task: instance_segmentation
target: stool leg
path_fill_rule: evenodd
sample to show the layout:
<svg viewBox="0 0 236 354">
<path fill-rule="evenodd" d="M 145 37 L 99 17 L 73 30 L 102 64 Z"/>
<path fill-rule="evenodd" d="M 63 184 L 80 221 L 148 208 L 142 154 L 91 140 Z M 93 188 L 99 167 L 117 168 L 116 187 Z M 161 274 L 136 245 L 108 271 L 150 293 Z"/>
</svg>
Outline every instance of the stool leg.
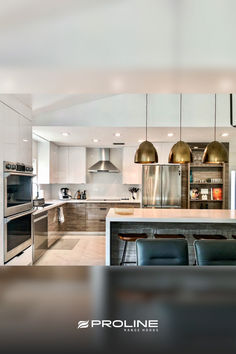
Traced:
<svg viewBox="0 0 236 354">
<path fill-rule="evenodd" d="M 126 253 L 127 245 L 128 241 L 125 241 L 125 242 L 122 258 L 120 264 L 121 265 L 123 265 L 125 261 Z"/>
</svg>

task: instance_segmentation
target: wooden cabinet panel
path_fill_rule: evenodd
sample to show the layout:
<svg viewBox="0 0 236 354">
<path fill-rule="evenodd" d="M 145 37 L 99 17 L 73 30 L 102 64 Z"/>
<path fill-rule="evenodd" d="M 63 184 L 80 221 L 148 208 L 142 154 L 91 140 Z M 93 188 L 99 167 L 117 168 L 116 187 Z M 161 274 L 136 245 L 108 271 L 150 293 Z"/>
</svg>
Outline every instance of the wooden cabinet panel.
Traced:
<svg viewBox="0 0 236 354">
<path fill-rule="evenodd" d="M 73 203 L 68 203 L 63 206 L 64 217 L 65 219 L 64 223 L 59 225 L 60 231 L 84 231 L 86 230 L 85 217 L 85 204 Z"/>
<path fill-rule="evenodd" d="M 51 247 L 60 237 L 58 233 L 59 229 L 58 213 L 58 209 L 56 206 L 55 208 L 48 210 L 48 247 Z"/>
<path fill-rule="evenodd" d="M 141 205 L 137 203 L 83 203 L 68 203 L 63 206 L 65 221 L 63 224 L 59 224 L 59 230 L 67 232 L 80 232 L 84 231 L 91 232 L 105 232 L 105 226 L 106 216 L 110 208 L 132 208 L 130 207 L 137 208 Z"/>
</svg>

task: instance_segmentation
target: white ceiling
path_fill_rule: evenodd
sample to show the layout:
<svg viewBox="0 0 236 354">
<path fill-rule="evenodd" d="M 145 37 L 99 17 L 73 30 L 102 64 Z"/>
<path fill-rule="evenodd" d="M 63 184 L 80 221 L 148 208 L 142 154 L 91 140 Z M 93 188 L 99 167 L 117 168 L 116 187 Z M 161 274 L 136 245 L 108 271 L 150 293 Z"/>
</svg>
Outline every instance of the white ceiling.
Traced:
<svg viewBox="0 0 236 354">
<path fill-rule="evenodd" d="M 103 95 L 94 95 L 33 95 L 33 132 L 39 136 L 60 145 L 103 146 L 113 146 L 113 142 L 123 142 L 130 147 L 138 144 L 138 140 L 145 138 L 145 94 Z M 179 95 L 168 94 L 170 95 L 150 94 L 148 98 L 148 138 L 154 142 L 176 142 L 179 138 Z M 183 131 L 183 139 L 190 142 L 207 142 L 213 140 L 214 110 L 214 95 L 209 94 L 199 95 L 183 94 L 183 117 L 182 121 Z M 230 126 L 229 111 L 229 95 L 217 94 L 217 139 L 223 141 L 233 141 L 236 137 L 236 130 Z M 222 133 L 228 133 L 227 137 L 222 137 Z M 172 137 L 168 137 L 168 133 L 174 133 Z M 114 136 L 118 131 L 120 137 Z M 62 133 L 68 133 L 68 136 L 63 136 Z M 98 138 L 98 143 L 92 140 Z"/>
<path fill-rule="evenodd" d="M 129 128 L 119 127 L 118 129 L 113 127 L 90 127 L 69 127 L 65 126 L 61 127 L 39 126 L 33 129 L 34 133 L 42 137 L 59 145 L 74 146 L 101 147 L 114 147 L 113 142 L 124 142 L 126 146 L 135 146 L 139 144 L 137 140 L 145 138 L 145 129 L 138 127 Z M 148 139 L 153 142 L 176 142 L 179 138 L 179 128 L 164 128 L 150 127 L 148 130 Z M 182 135 L 183 140 L 190 142 L 208 142 L 213 140 L 213 128 L 183 128 Z M 235 141 L 236 137 L 236 129 L 232 128 L 217 128 L 217 139 L 224 142 Z M 229 137 L 222 137 L 221 133 L 228 133 Z M 62 136 L 63 131 L 71 134 L 68 136 Z M 118 132 L 122 135 L 119 137 L 115 137 L 114 134 Z M 174 133 L 173 137 L 168 137 L 168 133 Z M 98 139 L 99 141 L 95 143 L 92 139 Z"/>
<path fill-rule="evenodd" d="M 236 23 L 235 19 L 236 7 L 236 0 L 148 0 L 69 0 L 65 1 L 51 0 L 10 0 L 1 2 L 0 21 L 0 92 L 49 93 L 54 94 L 87 93 L 154 92 L 227 92 L 236 90 L 236 48 L 235 39 Z"/>
</svg>

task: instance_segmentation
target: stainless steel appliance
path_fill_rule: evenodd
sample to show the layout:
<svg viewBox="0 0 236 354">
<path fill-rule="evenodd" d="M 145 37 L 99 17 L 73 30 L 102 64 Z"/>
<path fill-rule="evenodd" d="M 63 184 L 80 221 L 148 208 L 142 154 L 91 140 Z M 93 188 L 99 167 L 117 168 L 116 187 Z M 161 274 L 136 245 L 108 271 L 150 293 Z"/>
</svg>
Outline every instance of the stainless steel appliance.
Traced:
<svg viewBox="0 0 236 354">
<path fill-rule="evenodd" d="M 32 245 L 32 215 L 33 209 L 25 212 L 10 216 L 4 219 L 4 262 L 8 261 L 12 258 L 20 253 L 27 248 Z"/>
<path fill-rule="evenodd" d="M 142 165 L 142 207 L 165 208 L 181 208 L 181 167 L 179 164 L 163 165 L 153 164 L 148 165 Z"/>
<path fill-rule="evenodd" d="M 72 197 L 71 193 L 69 189 L 70 188 L 64 187 L 60 189 L 59 194 L 59 199 L 71 199 Z"/>
<path fill-rule="evenodd" d="M 33 216 L 33 223 L 34 227 L 33 238 L 33 263 L 34 263 L 45 253 L 48 248 L 48 213 L 49 212 L 45 211 L 40 213 Z"/>
<path fill-rule="evenodd" d="M 88 171 L 88 172 L 93 173 L 103 172 L 116 173 L 120 172 L 118 168 L 110 161 L 110 149 L 108 148 L 101 148 L 100 151 L 100 160 L 89 168 Z"/>
<path fill-rule="evenodd" d="M 29 210 L 33 207 L 32 186 L 33 171 L 33 167 L 31 166 L 18 163 L 4 162 L 4 216 L 6 217 L 12 215 Z"/>
</svg>

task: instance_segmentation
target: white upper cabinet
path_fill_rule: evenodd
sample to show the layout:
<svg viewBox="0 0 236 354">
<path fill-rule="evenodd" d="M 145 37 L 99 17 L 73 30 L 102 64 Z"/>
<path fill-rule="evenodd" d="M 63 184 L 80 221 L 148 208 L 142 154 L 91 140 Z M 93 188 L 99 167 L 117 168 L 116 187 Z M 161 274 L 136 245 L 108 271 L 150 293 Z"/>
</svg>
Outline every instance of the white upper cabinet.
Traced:
<svg viewBox="0 0 236 354">
<path fill-rule="evenodd" d="M 63 184 L 63 183 L 70 184 L 70 183 L 75 184 L 86 183 L 86 147 L 68 147 L 58 146 L 58 183 Z"/>
<path fill-rule="evenodd" d="M 142 182 L 142 165 L 134 163 L 134 158 L 137 147 L 124 147 L 123 150 L 123 169 L 122 173 L 123 179 L 123 184 L 141 184 Z"/>
<path fill-rule="evenodd" d="M 65 183 L 67 184 L 69 179 L 69 175 L 68 171 L 69 167 L 69 148 L 67 147 L 58 146 L 58 183 L 62 183 L 61 184 Z"/>
<path fill-rule="evenodd" d="M 19 128 L 19 153 L 18 151 L 19 156 L 18 160 L 26 164 L 32 165 L 32 122 L 25 118 L 19 115 L 19 123 L 20 121 Z"/>
<path fill-rule="evenodd" d="M 58 183 L 58 153 L 57 155 L 58 146 L 53 143 L 50 142 L 45 140 L 46 141 L 42 141 L 38 142 L 38 182 L 39 184 L 43 184 Z"/>
<path fill-rule="evenodd" d="M 0 111 L 2 131 L 3 150 L 2 159 L 6 161 L 18 162 L 28 164 L 32 164 L 32 122 L 4 104 L 0 101 Z"/>
<path fill-rule="evenodd" d="M 84 147 L 69 147 L 69 183 L 86 183 L 86 148 Z"/>
</svg>

